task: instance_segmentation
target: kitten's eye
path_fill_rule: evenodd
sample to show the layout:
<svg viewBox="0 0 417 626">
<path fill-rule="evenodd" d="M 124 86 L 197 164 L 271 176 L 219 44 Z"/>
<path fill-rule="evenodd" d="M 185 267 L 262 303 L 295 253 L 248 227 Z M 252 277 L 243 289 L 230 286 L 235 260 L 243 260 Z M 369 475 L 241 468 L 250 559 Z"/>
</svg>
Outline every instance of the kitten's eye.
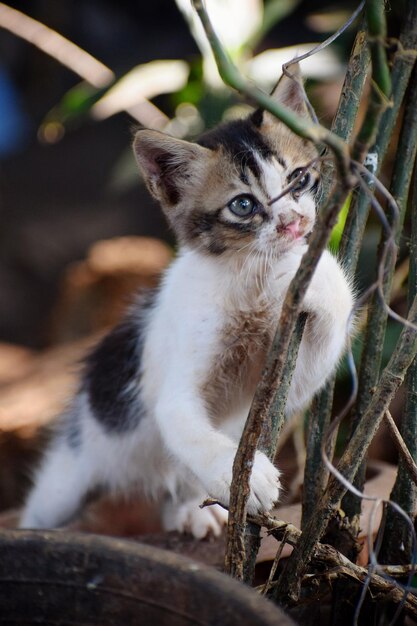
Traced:
<svg viewBox="0 0 417 626">
<path fill-rule="evenodd" d="M 247 217 L 252 214 L 256 206 L 254 199 L 250 196 L 246 195 L 238 196 L 229 202 L 227 206 L 234 214 L 240 217 Z"/>
<path fill-rule="evenodd" d="M 311 178 L 310 173 L 306 171 L 302 168 L 298 168 L 292 172 L 288 178 L 288 182 L 290 183 L 295 180 L 299 175 L 300 177 L 299 179 L 291 189 L 292 192 L 299 192 L 305 189 L 309 185 Z"/>
</svg>

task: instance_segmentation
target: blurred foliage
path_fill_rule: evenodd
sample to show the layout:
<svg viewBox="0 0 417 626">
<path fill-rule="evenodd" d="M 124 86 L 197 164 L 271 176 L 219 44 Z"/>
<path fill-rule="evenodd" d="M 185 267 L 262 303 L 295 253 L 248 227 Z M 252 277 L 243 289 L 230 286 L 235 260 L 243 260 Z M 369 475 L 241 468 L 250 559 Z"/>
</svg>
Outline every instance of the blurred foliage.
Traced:
<svg viewBox="0 0 417 626">
<path fill-rule="evenodd" d="M 126 94 L 126 83 L 130 76 L 135 79 L 129 84 L 133 99 L 137 93 L 137 104 L 144 100 L 157 99 L 160 106 L 160 95 L 170 93 L 170 98 L 162 100 L 165 116 L 174 108 L 174 116 L 169 119 L 175 121 L 175 110 L 178 104 L 187 102 L 197 107 L 205 127 L 209 127 L 221 120 L 231 106 L 238 102 L 238 96 L 225 88 L 217 72 L 210 48 L 191 8 L 189 0 L 177 0 L 177 4 L 190 24 L 191 31 L 201 52 L 201 56 L 183 60 L 188 66 L 188 79 L 178 87 L 176 81 L 167 81 L 166 76 L 173 76 L 172 60 L 158 61 L 152 71 L 152 79 L 140 73 L 148 64 L 133 67 L 105 88 L 97 89 L 83 82 L 70 89 L 47 114 L 41 126 L 41 130 L 51 124 L 62 126 L 62 135 L 55 137 L 58 141 L 66 131 L 92 117 L 98 104 L 112 92 L 114 100 L 120 99 L 120 106 L 114 106 L 114 111 L 126 109 L 122 101 Z M 269 90 L 279 77 L 282 63 L 316 44 L 299 44 L 290 48 L 262 49 L 258 55 L 255 50 L 262 47 L 263 40 L 273 26 L 293 12 L 302 0 L 271 0 L 264 3 L 260 0 L 212 0 L 208 4 L 209 11 L 213 10 L 213 21 L 219 32 L 228 53 L 236 64 L 253 79 Z M 309 78 L 319 71 L 321 75 L 332 75 L 342 69 L 334 54 L 326 50 L 318 62 L 307 60 L 304 73 Z M 188 129 L 174 123 L 160 129 L 183 136 L 191 135 Z M 41 132 L 40 137 L 48 142 L 53 140 Z M 166 82 L 173 82 L 172 86 L 167 86 Z"/>
</svg>

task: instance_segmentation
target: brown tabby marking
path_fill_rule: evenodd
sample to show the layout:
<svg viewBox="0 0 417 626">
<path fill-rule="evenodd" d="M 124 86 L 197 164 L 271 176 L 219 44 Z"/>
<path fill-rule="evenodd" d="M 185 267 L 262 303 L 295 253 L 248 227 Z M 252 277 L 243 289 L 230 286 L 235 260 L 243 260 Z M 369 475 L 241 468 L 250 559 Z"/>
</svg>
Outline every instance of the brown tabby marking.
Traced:
<svg viewBox="0 0 417 626">
<path fill-rule="evenodd" d="M 213 363 L 209 378 L 202 387 L 202 394 L 213 418 L 218 417 L 227 413 L 228 402 L 238 391 L 243 395 L 252 394 L 260 377 L 271 340 L 271 309 L 261 306 L 257 311 L 246 312 L 242 311 L 239 316 L 232 316 L 222 330 L 221 342 L 223 346 L 221 360 Z"/>
</svg>

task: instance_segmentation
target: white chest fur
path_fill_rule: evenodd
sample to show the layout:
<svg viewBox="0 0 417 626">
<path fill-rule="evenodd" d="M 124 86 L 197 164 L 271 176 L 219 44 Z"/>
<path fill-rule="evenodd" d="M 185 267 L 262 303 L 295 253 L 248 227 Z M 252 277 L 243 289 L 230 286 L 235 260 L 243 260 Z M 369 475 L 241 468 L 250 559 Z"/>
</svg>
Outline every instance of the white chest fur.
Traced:
<svg viewBox="0 0 417 626">
<path fill-rule="evenodd" d="M 143 381 L 145 394 L 150 391 L 150 399 L 153 403 L 166 380 L 178 377 L 192 381 L 192 388 L 203 396 L 213 417 L 226 418 L 228 413 L 234 410 L 233 399 L 240 404 L 244 395 L 248 399 L 253 393 L 271 336 L 276 326 L 280 308 L 289 280 L 282 281 L 284 274 L 288 279 L 288 274 L 279 263 L 275 263 L 264 276 L 265 267 L 262 259 L 240 265 L 236 260 L 229 262 L 187 250 L 176 261 L 167 273 L 148 331 L 145 344 Z M 300 258 L 300 254 L 291 256 L 292 276 Z"/>
<path fill-rule="evenodd" d="M 301 244 L 274 261 L 260 258 L 242 263 L 209 257 L 187 249 L 174 263 L 167 274 L 148 329 L 144 353 L 143 388 L 147 402 L 154 405 L 162 389 L 171 386 L 171 393 L 175 395 L 175 389 L 189 385 L 189 392 L 202 396 L 213 416 L 225 419 L 227 413 L 234 410 L 233 404 L 252 397 L 272 335 L 275 330 L 288 286 L 299 265 L 305 246 Z M 323 255 L 305 299 L 305 310 L 312 314 L 300 354 L 305 362 L 299 364 L 295 373 L 294 388 L 308 383 L 300 397 L 303 405 L 324 382 L 337 362 L 345 343 L 347 319 L 352 305 L 352 295 L 342 271 L 334 258 L 327 252 Z M 317 366 L 317 360 L 321 355 L 322 361 Z M 296 379 L 302 373 L 302 381 Z"/>
<path fill-rule="evenodd" d="M 188 249 L 177 259 L 166 275 L 157 304 L 150 321 L 144 350 L 143 397 L 158 426 L 168 450 L 194 472 L 210 494 L 226 503 L 236 443 L 226 435 L 227 429 L 215 427 L 237 416 L 242 429 L 261 369 L 270 338 L 275 329 L 287 289 L 299 265 L 305 246 L 300 244 L 265 267 L 263 259 L 254 260 L 250 268 L 199 254 Z M 304 298 L 303 308 L 309 315 L 288 397 L 287 412 L 293 412 L 304 407 L 334 369 L 345 345 L 348 318 L 353 301 L 350 289 L 338 262 L 325 251 Z M 277 480 L 276 469 L 259 453 L 260 472 L 268 483 Z M 272 500 L 277 494 L 275 488 L 264 487 Z M 258 474 L 255 467 L 253 481 Z"/>
</svg>

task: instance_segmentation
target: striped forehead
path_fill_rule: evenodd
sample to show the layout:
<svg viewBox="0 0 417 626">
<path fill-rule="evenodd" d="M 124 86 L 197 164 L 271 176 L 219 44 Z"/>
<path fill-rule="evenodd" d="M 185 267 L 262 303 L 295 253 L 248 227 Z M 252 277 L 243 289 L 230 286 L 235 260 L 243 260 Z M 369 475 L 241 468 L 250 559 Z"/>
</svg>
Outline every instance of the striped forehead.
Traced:
<svg viewBox="0 0 417 626">
<path fill-rule="evenodd" d="M 220 126 L 206 133 L 199 139 L 198 143 L 207 148 L 214 150 L 221 148 L 226 155 L 230 158 L 237 167 L 240 173 L 240 177 L 243 182 L 248 183 L 247 176 L 247 169 L 251 172 L 255 178 L 260 179 L 262 175 L 262 168 L 260 162 L 269 161 L 274 157 L 282 162 L 282 159 L 277 155 L 268 141 L 264 136 L 248 118 L 244 120 L 236 120 Z"/>
<path fill-rule="evenodd" d="M 285 166 L 274 157 L 269 160 L 259 159 L 259 165 L 261 173 L 260 177 L 256 181 L 265 197 L 270 201 L 281 193 L 285 185 Z"/>
<path fill-rule="evenodd" d="M 222 125 L 204 134 L 197 143 L 214 151 L 220 149 L 235 165 L 241 182 L 256 194 L 261 196 L 268 201 L 280 194 L 286 182 L 285 175 L 289 165 L 284 157 L 277 152 L 276 148 L 249 118 L 242 120 L 236 120 Z M 271 210 L 274 211 L 274 205 Z"/>
</svg>

